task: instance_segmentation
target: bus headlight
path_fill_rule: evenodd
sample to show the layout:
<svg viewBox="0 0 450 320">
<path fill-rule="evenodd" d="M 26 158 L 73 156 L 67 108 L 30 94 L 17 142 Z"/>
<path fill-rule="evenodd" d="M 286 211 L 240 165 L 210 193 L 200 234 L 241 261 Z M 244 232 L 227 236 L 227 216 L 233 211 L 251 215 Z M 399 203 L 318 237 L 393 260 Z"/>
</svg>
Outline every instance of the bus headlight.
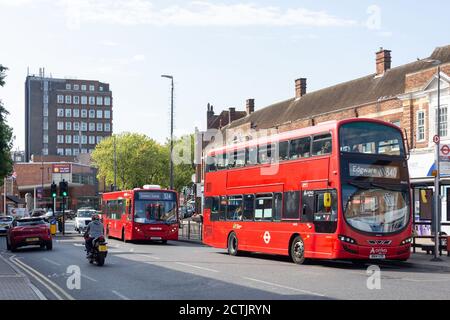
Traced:
<svg viewBox="0 0 450 320">
<path fill-rule="evenodd" d="M 352 244 L 356 244 L 356 241 L 353 239 L 349 237 L 341 235 L 339 235 L 338 238 L 340 241 Z"/>
<path fill-rule="evenodd" d="M 411 244 L 413 239 L 411 238 L 413 237 L 410 237 L 406 239 L 401 242 L 401 245 L 404 245 Z"/>
</svg>

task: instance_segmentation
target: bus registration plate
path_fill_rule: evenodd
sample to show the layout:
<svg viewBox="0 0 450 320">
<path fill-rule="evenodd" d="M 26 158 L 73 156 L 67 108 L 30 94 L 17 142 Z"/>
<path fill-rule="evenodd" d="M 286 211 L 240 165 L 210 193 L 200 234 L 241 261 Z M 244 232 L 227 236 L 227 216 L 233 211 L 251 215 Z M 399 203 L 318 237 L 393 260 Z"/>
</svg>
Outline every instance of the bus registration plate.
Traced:
<svg viewBox="0 0 450 320">
<path fill-rule="evenodd" d="M 149 239 L 154 240 L 162 240 L 162 238 L 160 237 L 152 237 Z"/>
<path fill-rule="evenodd" d="M 386 256 L 383 254 L 372 254 L 368 257 L 371 259 L 386 259 Z"/>
</svg>

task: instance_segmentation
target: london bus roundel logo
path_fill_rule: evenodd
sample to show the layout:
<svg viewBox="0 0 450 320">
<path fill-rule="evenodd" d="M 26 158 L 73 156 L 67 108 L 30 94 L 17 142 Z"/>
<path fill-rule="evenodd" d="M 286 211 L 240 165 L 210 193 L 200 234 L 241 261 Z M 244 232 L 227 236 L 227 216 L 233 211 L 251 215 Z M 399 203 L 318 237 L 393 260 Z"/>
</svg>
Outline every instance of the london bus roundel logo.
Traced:
<svg viewBox="0 0 450 320">
<path fill-rule="evenodd" d="M 266 231 L 264 234 L 263 239 L 266 244 L 270 244 L 269 243 L 271 239 L 271 236 L 269 232 L 270 231 Z"/>
</svg>

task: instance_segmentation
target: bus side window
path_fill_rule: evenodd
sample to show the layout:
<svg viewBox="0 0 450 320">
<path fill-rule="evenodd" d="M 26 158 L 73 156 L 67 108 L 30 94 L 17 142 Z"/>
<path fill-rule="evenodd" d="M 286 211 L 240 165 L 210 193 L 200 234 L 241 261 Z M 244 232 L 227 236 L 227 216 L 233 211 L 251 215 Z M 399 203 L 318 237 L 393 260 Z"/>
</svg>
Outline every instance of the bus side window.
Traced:
<svg viewBox="0 0 450 320">
<path fill-rule="evenodd" d="M 298 191 L 293 191 L 289 192 L 286 192 L 284 196 L 284 208 L 283 219 L 288 220 L 299 220 L 300 218 L 300 192 Z"/>
<path fill-rule="evenodd" d="M 281 193 L 274 193 L 273 198 L 273 220 L 276 221 L 280 221 L 282 216 L 283 202 L 283 194 Z"/>
<path fill-rule="evenodd" d="M 327 134 L 323 135 L 315 136 L 314 139 L 312 151 L 313 156 L 323 155 L 328 154 L 330 154 L 332 150 L 332 138 L 331 134 Z"/>
<path fill-rule="evenodd" d="M 243 206 L 244 206 L 243 216 L 243 220 L 248 221 L 250 221 L 254 219 L 254 204 L 255 196 L 253 195 L 244 195 L 244 202 Z"/>
<path fill-rule="evenodd" d="M 302 202 L 301 217 L 301 221 L 308 222 L 313 222 L 314 220 L 314 208 L 315 202 L 314 204 L 315 196 L 315 192 L 313 191 L 303 191 L 302 196 Z"/>
<path fill-rule="evenodd" d="M 337 198 L 335 190 L 328 190 L 326 191 L 322 191 L 316 192 L 315 197 L 315 202 L 314 221 L 326 221 L 333 222 L 337 221 Z M 327 192 L 331 193 L 331 207 L 327 210 L 324 206 L 324 194 Z"/>
<path fill-rule="evenodd" d="M 273 196 L 270 194 L 264 194 L 262 195 L 257 195 L 256 197 L 255 212 L 255 220 L 272 220 L 273 214 Z"/>
<path fill-rule="evenodd" d="M 212 172 L 217 170 L 216 163 L 216 157 L 214 156 L 208 156 L 206 160 L 206 172 Z"/>
<path fill-rule="evenodd" d="M 255 145 L 255 147 L 250 147 L 248 150 L 248 154 L 246 157 L 246 165 L 250 165 L 249 166 L 258 164 L 258 149 Z"/>
<path fill-rule="evenodd" d="M 232 196 L 228 198 L 227 215 L 227 220 L 232 221 L 241 221 L 242 219 L 242 196 Z"/>
<path fill-rule="evenodd" d="M 227 197 L 223 196 L 221 197 L 220 198 L 219 215 L 219 220 L 226 220 L 227 204 Z"/>
<path fill-rule="evenodd" d="M 290 159 L 297 159 L 310 157 L 311 139 L 310 137 L 304 137 L 306 138 L 302 138 L 290 141 L 289 156 Z"/>
<path fill-rule="evenodd" d="M 283 141 L 279 143 L 279 159 L 280 161 L 289 160 L 289 141 Z"/>
</svg>

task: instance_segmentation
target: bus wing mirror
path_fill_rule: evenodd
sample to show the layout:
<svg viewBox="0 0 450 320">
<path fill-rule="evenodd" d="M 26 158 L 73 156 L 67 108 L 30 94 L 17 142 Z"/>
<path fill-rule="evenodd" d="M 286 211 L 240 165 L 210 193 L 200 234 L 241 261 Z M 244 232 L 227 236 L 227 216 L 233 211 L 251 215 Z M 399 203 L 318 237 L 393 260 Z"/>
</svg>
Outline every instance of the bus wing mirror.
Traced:
<svg viewBox="0 0 450 320">
<path fill-rule="evenodd" d="M 332 204 L 332 198 L 331 193 L 327 192 L 328 193 L 324 193 L 323 204 L 326 209 L 327 209 L 331 208 Z"/>
<path fill-rule="evenodd" d="M 420 189 L 422 203 L 426 204 L 428 203 L 426 190 L 422 189 L 421 191 Z"/>
</svg>

